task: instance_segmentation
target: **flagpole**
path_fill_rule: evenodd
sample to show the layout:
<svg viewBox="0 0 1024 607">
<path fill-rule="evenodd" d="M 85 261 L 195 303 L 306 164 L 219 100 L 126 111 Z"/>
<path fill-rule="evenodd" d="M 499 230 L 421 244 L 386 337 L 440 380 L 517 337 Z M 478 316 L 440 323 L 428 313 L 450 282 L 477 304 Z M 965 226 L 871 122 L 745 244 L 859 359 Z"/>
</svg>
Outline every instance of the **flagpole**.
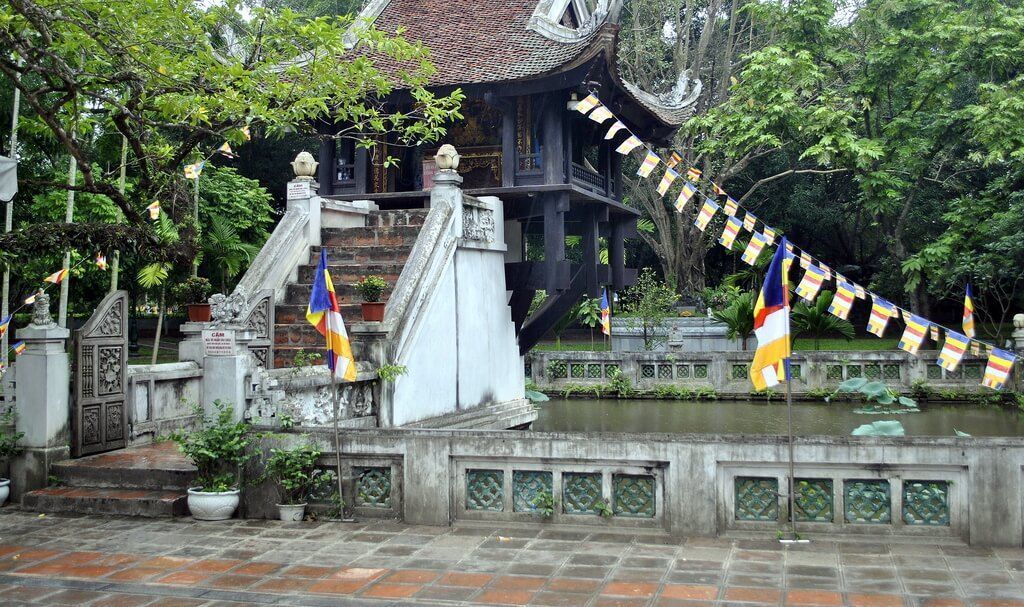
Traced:
<svg viewBox="0 0 1024 607">
<path fill-rule="evenodd" d="M 68 181 L 69 189 L 67 193 L 66 213 L 65 222 L 67 224 L 73 223 L 73 217 L 75 198 L 75 188 L 77 177 L 77 158 L 72 154 L 70 158 Z M 58 326 L 65 329 L 67 325 L 68 303 L 70 276 L 66 274 L 60 284 L 60 288 L 58 318 Z M 62 268 L 66 271 L 70 270 L 71 252 L 69 248 L 65 252 Z"/>
<path fill-rule="evenodd" d="M 19 87 L 14 87 L 13 95 L 12 120 L 10 139 L 10 157 L 17 163 L 18 126 L 20 114 L 20 91 Z M 0 310 L 0 318 L 6 318 L 10 309 L 9 301 L 10 289 L 10 271 L 9 266 L 5 266 L 2 281 L 2 310 Z M 13 198 L 5 204 L 4 233 L 12 232 L 13 224 Z M 9 339 L 8 331 L 0 339 L 0 347 L 2 354 L 0 361 L 5 367 L 9 359 L 8 349 Z M 17 61 L 19 68 L 23 62 L 20 55 Z"/>
<path fill-rule="evenodd" d="M 118 188 L 119 192 L 124 196 L 126 179 L 127 141 L 127 137 L 123 135 L 122 138 L 121 161 Z M 113 252 L 111 263 L 111 273 L 110 292 L 118 290 L 119 274 L 119 263 L 120 251 L 115 249 Z M 119 209 L 116 213 L 120 224 L 121 212 Z"/>
<path fill-rule="evenodd" d="M 342 451 L 339 423 L 340 409 L 340 393 L 338 385 L 338 379 L 335 370 L 329 368 L 331 377 L 333 408 L 334 410 L 333 423 L 334 439 L 336 455 L 336 476 L 339 506 L 339 515 L 341 519 L 345 520 L 345 506 L 343 498 L 343 488 L 341 459 Z"/>
<path fill-rule="evenodd" d="M 788 495 L 791 538 L 794 541 L 798 539 L 796 534 L 795 523 L 796 516 L 795 511 L 795 468 L 793 419 L 792 400 L 792 379 L 789 358 L 785 360 L 786 383 L 786 391 L 788 426 L 788 462 L 789 466 L 788 485 Z M 787 315 L 787 325 L 789 324 Z"/>
</svg>

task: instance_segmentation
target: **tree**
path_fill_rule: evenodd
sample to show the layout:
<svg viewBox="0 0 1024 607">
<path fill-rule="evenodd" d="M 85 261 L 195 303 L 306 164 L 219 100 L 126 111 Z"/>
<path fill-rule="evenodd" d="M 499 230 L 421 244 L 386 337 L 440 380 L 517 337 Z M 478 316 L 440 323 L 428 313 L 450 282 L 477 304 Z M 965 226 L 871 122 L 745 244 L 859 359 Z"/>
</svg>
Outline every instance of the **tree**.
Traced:
<svg viewBox="0 0 1024 607">
<path fill-rule="evenodd" d="M 674 289 L 658 279 L 652 268 L 644 268 L 638 277 L 635 284 L 626 291 L 623 309 L 631 327 L 641 329 L 643 337 L 645 350 L 654 350 L 657 345 L 665 342 L 666 336 L 662 334 L 666 319 L 673 315 L 673 306 L 678 298 Z"/>
<path fill-rule="evenodd" d="M 754 330 L 754 314 L 755 294 L 751 292 L 742 292 L 728 306 L 723 309 L 713 312 L 713 317 L 726 325 L 728 339 L 740 339 L 742 350 L 746 351 L 748 339 Z"/>
<path fill-rule="evenodd" d="M 828 312 L 829 307 L 835 294 L 829 290 L 822 290 L 813 303 L 809 303 L 802 299 L 796 303 L 792 310 L 791 323 L 792 332 L 794 337 L 803 334 L 809 334 L 813 336 L 815 350 L 820 349 L 820 338 L 830 334 L 838 334 L 848 341 L 854 339 L 855 331 L 853 325 L 847 320 L 839 318 Z"/>
</svg>

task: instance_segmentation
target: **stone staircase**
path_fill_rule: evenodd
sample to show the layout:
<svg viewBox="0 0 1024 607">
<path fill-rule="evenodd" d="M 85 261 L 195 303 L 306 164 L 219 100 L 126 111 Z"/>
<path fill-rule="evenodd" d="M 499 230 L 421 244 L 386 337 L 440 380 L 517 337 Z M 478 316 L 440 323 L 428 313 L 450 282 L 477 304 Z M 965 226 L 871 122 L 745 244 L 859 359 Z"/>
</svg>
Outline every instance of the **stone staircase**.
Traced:
<svg viewBox="0 0 1024 607">
<path fill-rule="evenodd" d="M 374 211 L 367 215 L 366 227 L 324 228 L 320 237 L 327 252 L 329 267 L 343 318 L 349 324 L 361 320 L 360 297 L 352 285 L 366 275 L 375 274 L 381 276 L 388 284 L 382 299 L 387 300 L 403 268 L 429 210 L 397 210 L 393 211 Z M 321 247 L 311 247 L 308 263 L 299 267 L 297 280 L 287 286 L 285 301 L 277 305 L 275 313 L 275 368 L 291 366 L 297 351 L 318 352 L 323 349 L 323 339 L 305 319 L 305 315 Z"/>
<path fill-rule="evenodd" d="M 67 512 L 159 517 L 175 516 L 188 514 L 186 491 L 195 476 L 195 469 L 180 453 L 176 444 L 168 441 L 58 462 L 51 467 L 51 475 L 56 477 L 57 485 L 29 492 L 23 496 L 22 505 L 24 509 L 40 512 Z"/>
</svg>

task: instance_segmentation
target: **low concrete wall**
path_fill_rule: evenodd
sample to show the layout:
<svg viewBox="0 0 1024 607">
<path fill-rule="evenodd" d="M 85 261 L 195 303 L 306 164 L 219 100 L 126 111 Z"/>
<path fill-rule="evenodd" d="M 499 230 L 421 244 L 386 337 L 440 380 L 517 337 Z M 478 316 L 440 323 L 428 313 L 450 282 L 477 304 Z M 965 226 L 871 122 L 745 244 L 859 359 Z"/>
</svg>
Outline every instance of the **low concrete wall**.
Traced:
<svg viewBox="0 0 1024 607">
<path fill-rule="evenodd" d="M 787 441 L 780 436 L 548 433 L 501 431 L 375 429 L 345 431 L 342 448 L 346 491 L 359 516 L 399 517 L 411 524 L 449 525 L 456 521 L 528 522 L 644 529 L 682 535 L 716 535 L 734 530 L 774 532 L 787 517 Z M 798 529 L 801 533 L 917 536 L 959 538 L 976 545 L 1020 546 L 1022 542 L 1022 479 L 1024 475 L 1024 439 L 995 438 L 873 437 L 807 437 L 797 439 L 795 451 L 798 504 Z M 252 515 L 273 515 L 267 492 L 246 490 L 247 511 Z M 541 493 L 550 496 L 553 514 L 546 520 L 536 513 L 536 500 Z M 331 453 L 330 432 L 316 428 L 310 437 Z M 334 456 L 328 453 L 321 462 L 326 471 L 334 468 Z M 607 503 L 610 516 L 599 516 L 597 502 Z"/>
<path fill-rule="evenodd" d="M 526 377 L 543 390 L 560 391 L 573 384 L 588 385 L 607 384 L 617 372 L 629 380 L 635 389 L 649 390 L 665 384 L 698 389 L 713 389 L 722 397 L 747 397 L 753 389 L 749 379 L 749 368 L 754 352 L 677 353 L 655 352 L 569 352 L 531 351 L 524 360 Z M 956 372 L 950 373 L 935 364 L 938 351 L 921 351 L 917 356 L 901 351 L 813 351 L 794 353 L 792 360 L 794 394 L 805 395 L 834 390 L 841 381 L 854 377 L 876 379 L 895 389 L 910 391 L 916 384 L 925 385 L 935 391 L 978 391 L 993 392 L 980 386 L 986 363 L 986 358 L 967 356 Z"/>
<path fill-rule="evenodd" d="M 191 425 L 196 419 L 192 408 L 201 400 L 202 369 L 194 361 L 151 365 L 129 365 L 127 373 L 127 397 L 129 433 L 129 444 L 134 445 L 146 444 L 171 431 Z"/>
<path fill-rule="evenodd" d="M 663 326 L 654 334 L 652 351 L 665 352 L 707 352 L 740 351 L 743 347 L 741 340 L 727 338 L 728 329 L 725 324 L 708 317 L 674 317 L 663 320 Z M 616 352 L 646 352 L 644 336 L 640 319 L 626 316 L 614 316 L 612 320 L 612 334 L 611 338 L 612 350 Z M 755 342 L 751 337 L 747 345 Z"/>
</svg>

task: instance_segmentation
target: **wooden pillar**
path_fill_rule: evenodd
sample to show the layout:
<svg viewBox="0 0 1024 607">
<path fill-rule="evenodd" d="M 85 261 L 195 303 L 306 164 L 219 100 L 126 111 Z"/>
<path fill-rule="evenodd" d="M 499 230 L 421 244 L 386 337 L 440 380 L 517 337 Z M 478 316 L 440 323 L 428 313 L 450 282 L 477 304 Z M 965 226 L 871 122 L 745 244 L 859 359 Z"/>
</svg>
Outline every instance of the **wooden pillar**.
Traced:
<svg viewBox="0 0 1024 607">
<path fill-rule="evenodd" d="M 320 140 L 318 175 L 319 188 L 318 193 L 322 196 L 326 196 L 334 194 L 334 190 L 335 144 L 335 140 L 329 137 L 325 137 Z"/>
<path fill-rule="evenodd" d="M 543 157 L 542 161 L 544 172 L 544 183 L 551 184 L 556 183 L 560 184 L 568 182 L 565 171 L 566 161 L 565 133 L 563 115 L 566 106 L 561 102 L 562 96 L 556 93 L 546 97 L 546 101 L 543 106 L 543 124 L 541 136 L 543 148 L 542 153 Z"/>
<path fill-rule="evenodd" d="M 611 226 L 611 234 L 608 242 L 609 246 L 609 263 L 611 267 L 612 282 L 613 290 L 618 291 L 625 289 L 626 285 L 625 275 L 624 242 L 626 231 L 626 224 L 622 221 L 612 221 Z"/>
<path fill-rule="evenodd" d="M 515 175 L 517 163 L 516 158 L 517 152 L 516 129 L 516 103 L 509 103 L 503 108 L 501 142 L 502 140 L 502 187 L 511 187 L 515 186 Z"/>
<path fill-rule="evenodd" d="M 368 193 L 369 171 L 368 153 L 366 149 L 358 146 L 356 146 L 354 157 L 354 165 L 355 193 L 360 194 Z"/>
<path fill-rule="evenodd" d="M 609 153 L 611 163 L 609 176 L 613 179 L 614 186 L 609 196 L 616 200 L 622 201 L 622 155 L 615 153 Z M 609 143 L 609 150 L 611 151 Z"/>
<path fill-rule="evenodd" d="M 600 297 L 600 286 L 598 278 L 597 267 L 600 262 L 599 251 L 598 214 L 593 206 L 585 209 L 582 217 L 581 240 L 584 268 L 586 280 L 585 286 L 587 297 L 592 298 Z"/>
<path fill-rule="evenodd" d="M 546 291 L 550 297 L 558 291 L 568 288 L 569 278 L 568 263 L 565 259 L 565 215 L 569 208 L 569 192 L 556 192 L 545 198 L 544 209 L 544 251 Z"/>
</svg>

